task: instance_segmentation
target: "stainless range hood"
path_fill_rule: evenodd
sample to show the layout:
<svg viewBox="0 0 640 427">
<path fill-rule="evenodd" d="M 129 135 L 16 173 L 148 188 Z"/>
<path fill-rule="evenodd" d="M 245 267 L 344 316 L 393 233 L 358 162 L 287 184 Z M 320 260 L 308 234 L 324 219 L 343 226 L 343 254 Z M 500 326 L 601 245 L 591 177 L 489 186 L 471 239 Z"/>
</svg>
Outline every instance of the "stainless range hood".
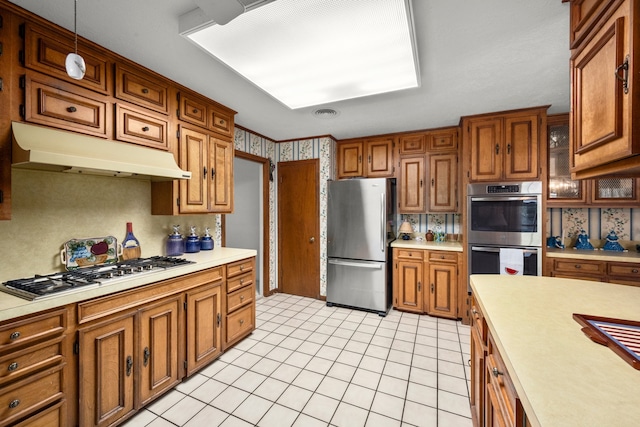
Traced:
<svg viewBox="0 0 640 427">
<path fill-rule="evenodd" d="M 171 153 L 127 143 L 101 139 L 95 137 L 17 122 L 12 122 L 12 167 L 19 168 L 122 177 L 127 177 L 156 180 L 191 179 L 191 172 L 180 169 Z"/>
</svg>

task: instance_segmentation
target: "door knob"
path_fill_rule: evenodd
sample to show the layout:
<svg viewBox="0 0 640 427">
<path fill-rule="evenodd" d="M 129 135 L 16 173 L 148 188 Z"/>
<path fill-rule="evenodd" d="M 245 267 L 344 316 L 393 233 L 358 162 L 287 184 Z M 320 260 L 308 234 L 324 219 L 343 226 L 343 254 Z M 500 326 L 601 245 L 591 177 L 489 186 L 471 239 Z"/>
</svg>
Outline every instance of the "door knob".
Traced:
<svg viewBox="0 0 640 427">
<path fill-rule="evenodd" d="M 310 243 L 314 243 L 315 241 L 315 237 L 311 237 L 309 240 Z"/>
</svg>

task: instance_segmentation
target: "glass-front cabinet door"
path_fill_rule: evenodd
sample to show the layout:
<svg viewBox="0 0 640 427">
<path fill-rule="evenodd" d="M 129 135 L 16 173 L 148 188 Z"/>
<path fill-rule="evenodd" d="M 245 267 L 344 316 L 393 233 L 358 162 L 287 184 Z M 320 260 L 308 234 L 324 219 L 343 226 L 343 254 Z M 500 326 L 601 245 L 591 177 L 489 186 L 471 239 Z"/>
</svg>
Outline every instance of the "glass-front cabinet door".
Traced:
<svg viewBox="0 0 640 427">
<path fill-rule="evenodd" d="M 638 178 L 606 178 L 583 180 L 572 180 L 570 172 L 569 140 L 569 114 L 560 114 L 548 116 L 548 171 L 547 194 L 547 206 L 552 207 L 596 206 L 605 205 L 610 207 L 631 206 L 637 206 L 640 202 L 640 196 L 638 190 Z"/>
</svg>

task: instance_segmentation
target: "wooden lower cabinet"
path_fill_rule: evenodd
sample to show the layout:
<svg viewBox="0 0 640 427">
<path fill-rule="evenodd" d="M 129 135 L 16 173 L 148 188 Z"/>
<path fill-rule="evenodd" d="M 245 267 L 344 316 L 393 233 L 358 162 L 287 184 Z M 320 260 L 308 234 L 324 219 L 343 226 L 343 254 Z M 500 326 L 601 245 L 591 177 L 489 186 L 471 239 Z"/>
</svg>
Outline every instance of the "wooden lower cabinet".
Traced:
<svg viewBox="0 0 640 427">
<path fill-rule="evenodd" d="M 640 286 L 640 263 L 593 260 L 574 258 L 558 258 L 548 257 L 546 261 L 546 275 L 553 277 L 557 277 L 586 280 L 607 282 L 635 286 Z"/>
<path fill-rule="evenodd" d="M 443 317 L 458 318 L 457 302 L 458 278 L 458 266 L 460 254 L 455 252 L 435 251 L 430 251 L 418 249 L 393 248 L 393 307 L 400 310 Z"/>
<path fill-rule="evenodd" d="M 134 412 L 134 362 L 135 330 L 136 311 L 130 311 L 122 315 L 81 329 L 78 334 L 79 350 L 79 421 L 81 426 L 107 426 Z"/>
<path fill-rule="evenodd" d="M 217 358 L 221 352 L 221 291 L 222 280 L 210 284 L 186 293 L 187 313 L 187 376 L 188 376 Z"/>
<path fill-rule="evenodd" d="M 225 317 L 224 350 L 248 335 L 255 329 L 255 258 L 251 258 L 238 261 L 227 266 Z"/>
</svg>

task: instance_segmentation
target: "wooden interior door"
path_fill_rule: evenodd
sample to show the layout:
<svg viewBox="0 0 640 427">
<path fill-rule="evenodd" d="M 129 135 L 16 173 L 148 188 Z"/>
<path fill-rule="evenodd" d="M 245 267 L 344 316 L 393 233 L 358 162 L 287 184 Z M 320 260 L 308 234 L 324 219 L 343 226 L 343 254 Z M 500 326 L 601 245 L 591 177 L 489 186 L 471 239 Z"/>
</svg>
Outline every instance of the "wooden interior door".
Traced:
<svg viewBox="0 0 640 427">
<path fill-rule="evenodd" d="M 319 159 L 306 160 L 278 163 L 278 254 L 278 286 L 281 292 L 296 295 L 319 298 L 320 294 L 320 261 L 319 210 Z"/>
</svg>

